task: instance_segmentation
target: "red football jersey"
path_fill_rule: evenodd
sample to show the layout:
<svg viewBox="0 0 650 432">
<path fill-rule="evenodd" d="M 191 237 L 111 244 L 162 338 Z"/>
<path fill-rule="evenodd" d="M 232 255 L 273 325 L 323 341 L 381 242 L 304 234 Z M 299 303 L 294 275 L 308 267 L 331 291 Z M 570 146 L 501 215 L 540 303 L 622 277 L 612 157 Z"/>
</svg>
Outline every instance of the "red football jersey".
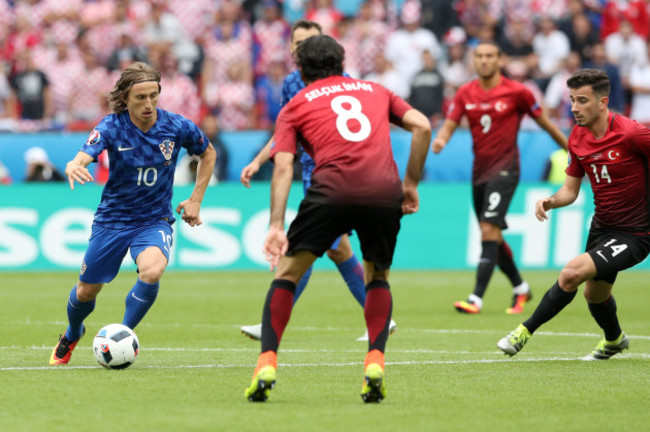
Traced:
<svg viewBox="0 0 650 432">
<path fill-rule="evenodd" d="M 595 228 L 606 227 L 646 234 L 650 229 L 650 211 L 648 207 L 649 182 L 650 130 L 635 121 L 620 115 L 609 113 L 609 127 L 603 138 L 596 140 L 586 127 L 575 126 L 568 139 L 569 157 L 569 164 L 566 170 L 567 175 L 582 178 L 586 172 L 590 181 L 594 197 L 595 212 L 592 223 Z"/>
<path fill-rule="evenodd" d="M 536 119 L 542 112 L 540 107 L 531 91 L 522 84 L 502 76 L 499 84 L 492 89 L 484 90 L 476 79 L 459 88 L 447 113 L 448 118 L 459 124 L 464 115 L 468 117 L 473 141 L 474 162 L 473 171 L 473 184 L 480 184 L 499 174 L 500 171 L 515 171 L 519 174 L 519 154 L 517 144 L 517 136 L 522 118 L 526 113 Z"/>
<path fill-rule="evenodd" d="M 403 116 L 412 106 L 379 84 L 341 76 L 333 76 L 315 82 L 299 92 L 282 110 L 276 122 L 275 141 L 271 149 L 271 159 L 278 152 L 296 153 L 297 143 L 301 144 L 315 162 L 309 197 L 324 202 L 340 204 L 358 204 L 384 206 L 400 206 L 402 191 L 401 182 L 393 156 L 390 138 L 390 121 L 400 125 Z"/>
</svg>

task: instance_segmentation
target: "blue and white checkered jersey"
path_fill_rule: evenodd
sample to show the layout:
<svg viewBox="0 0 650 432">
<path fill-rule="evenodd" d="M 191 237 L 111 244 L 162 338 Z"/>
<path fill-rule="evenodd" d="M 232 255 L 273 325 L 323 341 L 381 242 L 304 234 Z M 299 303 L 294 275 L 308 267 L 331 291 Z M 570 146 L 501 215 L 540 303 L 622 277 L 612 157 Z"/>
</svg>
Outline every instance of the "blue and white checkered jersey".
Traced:
<svg viewBox="0 0 650 432">
<path fill-rule="evenodd" d="M 298 70 L 295 70 L 287 76 L 283 82 L 282 93 L 281 106 L 285 105 L 297 94 L 306 87 Z M 307 165 L 310 170 L 313 170 L 315 166 L 313 159 L 303 150 L 300 161 L 303 166 Z M 343 76 L 350 77 L 344 71 Z"/>
<path fill-rule="evenodd" d="M 172 209 L 173 182 L 175 166 L 181 147 L 185 147 L 190 155 L 201 155 L 206 149 L 210 141 L 193 122 L 175 113 L 157 109 L 157 121 L 149 131 L 143 132 L 133 124 L 127 111 L 120 114 L 111 114 L 105 117 L 91 133 L 87 141 L 79 150 L 92 156 L 95 160 L 104 149 L 108 150 L 109 162 L 109 178 L 103 190 L 100 203 L 95 214 L 94 222 L 108 228 L 121 228 L 127 226 L 142 225 L 167 217 L 171 223 L 175 220 Z"/>
</svg>

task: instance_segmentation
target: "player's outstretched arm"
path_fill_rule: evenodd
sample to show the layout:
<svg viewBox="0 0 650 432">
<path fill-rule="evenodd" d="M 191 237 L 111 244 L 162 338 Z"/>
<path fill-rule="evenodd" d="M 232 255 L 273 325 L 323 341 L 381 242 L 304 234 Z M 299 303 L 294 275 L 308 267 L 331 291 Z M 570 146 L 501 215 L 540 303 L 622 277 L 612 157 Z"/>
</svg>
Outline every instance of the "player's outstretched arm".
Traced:
<svg viewBox="0 0 650 432">
<path fill-rule="evenodd" d="M 192 194 L 188 199 L 183 201 L 177 206 L 176 211 L 186 223 L 193 227 L 203 224 L 200 218 L 200 207 L 206 190 L 211 178 L 217 158 L 217 154 L 212 144 L 210 142 L 205 150 L 200 156 L 195 184 Z"/>
<path fill-rule="evenodd" d="M 535 119 L 538 125 L 548 133 L 559 146 L 565 150 L 567 150 L 567 138 L 561 130 L 553 123 L 550 120 L 545 114 L 541 114 L 540 116 Z"/>
<path fill-rule="evenodd" d="M 430 123 L 426 116 L 416 109 L 411 109 L 406 112 L 402 118 L 403 127 L 412 133 L 410 155 L 403 183 L 403 187 L 404 199 L 402 205 L 402 210 L 404 214 L 411 214 L 419 211 L 419 196 L 417 190 L 417 186 L 421 178 L 428 151 L 428 146 L 431 139 L 432 132 Z"/>
<path fill-rule="evenodd" d="M 437 133 L 431 145 L 431 151 L 435 154 L 439 154 L 446 145 L 456 129 L 459 125 L 454 120 L 446 119 L 442 126 Z"/>
<path fill-rule="evenodd" d="M 277 265 L 281 257 L 286 253 L 288 246 L 288 241 L 284 232 L 284 224 L 285 212 L 289 193 L 293 177 L 293 166 L 295 155 L 287 152 L 277 152 L 274 158 L 274 167 L 271 188 L 271 205 L 270 228 L 264 243 L 263 252 L 266 258 L 270 263 L 270 270 L 273 270 Z"/>
<path fill-rule="evenodd" d="M 535 211 L 535 215 L 540 222 L 548 219 L 547 211 L 551 209 L 563 207 L 573 203 L 578 197 L 580 190 L 581 178 L 567 175 L 563 184 L 557 192 L 551 196 L 537 201 Z"/>
<path fill-rule="evenodd" d="M 95 180 L 87 168 L 87 166 L 93 161 L 93 157 L 86 153 L 82 152 L 78 152 L 74 159 L 70 161 L 66 164 L 65 173 L 68 178 L 71 190 L 74 190 L 74 183 L 75 181 L 81 184 Z"/>
<path fill-rule="evenodd" d="M 260 167 L 270 160 L 270 149 L 274 139 L 274 136 L 271 136 L 270 140 L 266 144 L 255 157 L 252 162 L 245 167 L 243 169 L 240 176 L 240 182 L 249 189 L 250 187 L 250 181 L 253 176 L 259 171 Z"/>
</svg>

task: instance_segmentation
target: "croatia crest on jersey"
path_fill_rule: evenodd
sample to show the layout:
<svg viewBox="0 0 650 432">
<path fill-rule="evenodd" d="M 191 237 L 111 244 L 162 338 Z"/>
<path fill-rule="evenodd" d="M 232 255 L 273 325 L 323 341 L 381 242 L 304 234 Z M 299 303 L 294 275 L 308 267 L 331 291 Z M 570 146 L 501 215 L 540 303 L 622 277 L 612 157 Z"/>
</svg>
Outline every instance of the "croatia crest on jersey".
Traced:
<svg viewBox="0 0 650 432">
<path fill-rule="evenodd" d="M 93 145 L 97 144 L 100 140 L 101 136 L 98 130 L 94 129 L 90 134 L 87 140 L 86 144 L 89 145 Z"/>
<path fill-rule="evenodd" d="M 164 140 L 160 145 L 159 143 L 159 147 L 164 156 L 166 161 L 165 165 L 169 165 L 171 162 L 172 155 L 175 144 L 173 141 L 169 140 Z"/>
</svg>

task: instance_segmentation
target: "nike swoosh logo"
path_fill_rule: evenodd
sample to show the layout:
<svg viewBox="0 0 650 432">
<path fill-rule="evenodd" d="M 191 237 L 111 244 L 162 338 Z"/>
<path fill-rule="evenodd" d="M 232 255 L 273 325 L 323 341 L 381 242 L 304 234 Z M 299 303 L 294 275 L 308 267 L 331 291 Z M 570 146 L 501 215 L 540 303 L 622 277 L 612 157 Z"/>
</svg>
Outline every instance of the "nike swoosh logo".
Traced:
<svg viewBox="0 0 650 432">
<path fill-rule="evenodd" d="M 133 150 L 134 148 L 135 147 L 130 147 L 126 148 L 121 146 L 119 148 L 118 146 L 118 151 L 124 151 Z"/>
<path fill-rule="evenodd" d="M 472 110 L 476 108 L 477 108 L 478 105 L 476 104 L 466 104 L 465 107 L 466 110 Z"/>
<path fill-rule="evenodd" d="M 586 157 L 581 157 L 577 156 L 578 159 L 580 160 L 584 160 L 585 158 Z"/>
<path fill-rule="evenodd" d="M 133 298 L 141 302 L 145 302 L 144 303 L 148 302 L 148 301 L 137 297 L 135 294 L 136 293 L 131 293 Z"/>
</svg>

